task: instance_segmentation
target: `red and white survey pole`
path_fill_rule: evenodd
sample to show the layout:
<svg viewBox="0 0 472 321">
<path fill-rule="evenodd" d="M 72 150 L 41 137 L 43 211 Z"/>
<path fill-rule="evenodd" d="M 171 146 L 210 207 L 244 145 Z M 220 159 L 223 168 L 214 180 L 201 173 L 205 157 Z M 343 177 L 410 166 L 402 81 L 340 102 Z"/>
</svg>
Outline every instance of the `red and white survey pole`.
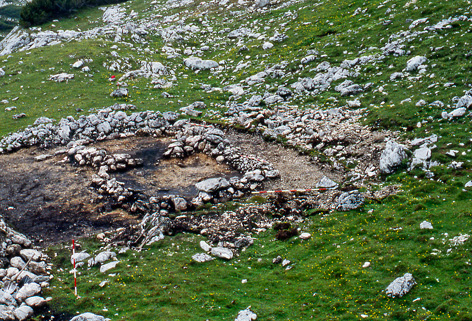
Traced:
<svg viewBox="0 0 472 321">
<path fill-rule="evenodd" d="M 335 189 L 333 188 L 316 188 L 314 189 L 300 189 L 282 190 L 278 190 L 260 191 L 256 191 L 250 192 L 253 194 L 268 194 L 287 193 L 301 193 L 317 191 L 325 191 Z"/>
<path fill-rule="evenodd" d="M 74 284 L 75 294 L 76 298 L 78 296 L 77 289 L 77 284 L 76 271 L 76 267 L 75 250 L 75 241 L 73 238 L 72 242 L 73 256 L 73 264 L 74 280 Z"/>
</svg>

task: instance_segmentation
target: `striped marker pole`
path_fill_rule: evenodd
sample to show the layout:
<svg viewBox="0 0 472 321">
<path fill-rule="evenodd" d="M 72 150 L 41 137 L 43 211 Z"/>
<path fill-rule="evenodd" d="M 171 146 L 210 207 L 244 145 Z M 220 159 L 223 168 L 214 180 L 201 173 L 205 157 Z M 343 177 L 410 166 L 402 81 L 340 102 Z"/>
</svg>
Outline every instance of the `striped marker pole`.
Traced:
<svg viewBox="0 0 472 321">
<path fill-rule="evenodd" d="M 75 241 L 73 238 L 72 242 L 73 256 L 73 262 L 74 280 L 74 290 L 76 298 L 78 296 L 77 289 L 77 284 L 76 271 L 76 267 L 75 250 Z"/>
<path fill-rule="evenodd" d="M 319 188 L 315 189 L 300 189 L 282 190 L 263 191 L 254 191 L 250 193 L 255 194 L 267 194 L 286 193 L 295 193 L 300 192 L 298 193 L 317 191 L 324 191 L 333 189 L 335 188 Z"/>
<path fill-rule="evenodd" d="M 197 126 L 207 128 L 216 128 L 212 125 L 208 125 L 193 123 L 189 124 L 192 126 Z"/>
</svg>

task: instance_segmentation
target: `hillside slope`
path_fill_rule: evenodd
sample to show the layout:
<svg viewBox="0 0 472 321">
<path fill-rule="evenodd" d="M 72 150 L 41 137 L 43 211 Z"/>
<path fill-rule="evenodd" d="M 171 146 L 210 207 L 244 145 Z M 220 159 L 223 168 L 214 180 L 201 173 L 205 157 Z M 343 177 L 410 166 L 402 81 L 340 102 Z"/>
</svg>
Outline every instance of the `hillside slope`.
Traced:
<svg viewBox="0 0 472 321">
<path fill-rule="evenodd" d="M 358 1 L 265 1 L 194 1 L 132 0 L 119 5 L 81 10 L 73 17 L 27 30 L 16 28 L 0 44 L 0 136 L 0 152 L 12 152 L 17 146 L 9 133 L 25 130 L 41 116 L 58 121 L 70 115 L 76 119 L 117 103 L 135 104 L 136 111 L 178 111 L 182 118 L 192 118 L 256 133 L 312 156 L 312 160 L 330 167 L 344 187 L 355 188 L 368 195 L 391 188 L 399 192 L 386 198 L 368 197 L 363 207 L 349 211 L 308 211 L 294 224 L 312 236 L 308 241 L 294 238 L 284 242 L 276 240 L 273 228 L 259 232 L 253 245 L 231 262 L 217 260 L 197 266 L 191 259 L 202 236 L 180 234 L 148 247 L 149 251 L 125 253 L 115 275 L 104 278 L 95 267 L 81 272 L 91 283 L 83 286 L 84 297 L 77 301 L 69 291 L 67 259 L 63 244 L 50 250 L 58 254 L 59 277 L 52 281 L 53 310 L 71 313 L 88 309 L 114 319 L 189 319 L 233 320 L 239 311 L 249 306 L 262 320 L 323 319 L 330 320 L 384 319 L 407 320 L 471 320 L 470 300 L 471 243 L 471 162 L 472 130 L 470 109 L 472 105 L 471 73 L 472 11 L 469 1 L 418 1 L 414 0 Z M 414 275 L 417 285 L 403 298 L 389 298 L 384 291 L 392 280 L 407 273 Z M 292 261 L 291 270 L 271 262 L 279 255 Z M 127 95 L 111 97 L 115 89 L 127 89 Z M 432 222 L 433 229 L 420 229 L 422 221 Z M 89 250 L 96 250 L 96 242 L 84 241 Z M 105 288 L 97 287 L 105 278 L 110 282 Z M 55 76 L 64 73 L 67 79 L 58 82 Z"/>
</svg>

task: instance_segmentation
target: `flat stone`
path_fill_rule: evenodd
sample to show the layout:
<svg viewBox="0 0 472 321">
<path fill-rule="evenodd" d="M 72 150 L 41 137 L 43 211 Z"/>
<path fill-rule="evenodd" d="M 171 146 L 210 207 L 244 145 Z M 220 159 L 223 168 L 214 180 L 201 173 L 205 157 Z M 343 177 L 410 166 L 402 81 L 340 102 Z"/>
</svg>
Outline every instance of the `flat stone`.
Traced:
<svg viewBox="0 0 472 321">
<path fill-rule="evenodd" d="M 239 312 L 237 317 L 236 317 L 235 321 L 252 321 L 257 319 L 257 315 L 249 309 L 251 308 L 249 306 L 248 308 Z"/>
<path fill-rule="evenodd" d="M 301 239 L 306 240 L 311 238 L 311 234 L 309 233 L 303 232 L 305 233 L 301 233 L 299 237 Z"/>
<path fill-rule="evenodd" d="M 229 260 L 233 258 L 233 253 L 230 249 L 222 247 L 215 247 L 211 249 L 211 254 L 220 258 L 224 259 Z"/>
<path fill-rule="evenodd" d="M 198 190 L 208 193 L 211 193 L 221 189 L 226 188 L 230 186 L 230 183 L 224 178 L 211 178 L 200 182 L 196 184 L 195 185 Z"/>
<path fill-rule="evenodd" d="M 210 252 L 212 248 L 208 243 L 204 241 L 200 241 L 200 245 L 201 249 L 205 251 L 206 252 Z"/>
<path fill-rule="evenodd" d="M 25 299 L 36 295 L 41 292 L 41 287 L 39 284 L 32 282 L 33 283 L 28 283 L 26 284 L 22 287 L 20 289 L 16 295 L 16 299 L 21 302 L 25 300 Z"/>
<path fill-rule="evenodd" d="M 207 262 L 215 259 L 209 255 L 205 253 L 199 253 L 194 255 L 193 254 L 192 259 L 195 261 L 200 263 Z"/>
<path fill-rule="evenodd" d="M 317 184 L 316 183 L 316 188 L 334 188 L 338 186 L 338 184 L 326 176 L 323 176 Z"/>
<path fill-rule="evenodd" d="M 47 301 L 42 297 L 38 296 L 34 296 L 26 299 L 25 302 L 28 306 L 33 307 L 31 308 L 41 307 L 47 304 Z"/>
<path fill-rule="evenodd" d="M 102 316 L 87 312 L 74 317 L 69 321 L 106 321 L 111 319 L 107 319 Z"/>
<path fill-rule="evenodd" d="M 115 261 L 113 262 L 112 262 L 105 264 L 100 267 L 100 272 L 103 273 L 107 272 L 107 271 L 116 267 L 116 265 L 121 261 Z"/>
<path fill-rule="evenodd" d="M 34 310 L 32 308 L 25 304 L 22 305 L 13 311 L 13 313 L 18 320 L 22 321 L 30 318 L 34 314 Z"/>
<path fill-rule="evenodd" d="M 416 283 L 411 273 L 406 273 L 404 276 L 396 278 L 385 290 L 388 297 L 401 297 L 408 293 L 413 287 Z"/>
<path fill-rule="evenodd" d="M 431 223 L 426 221 L 424 221 L 420 223 L 420 229 L 433 229 L 433 227 Z"/>
</svg>

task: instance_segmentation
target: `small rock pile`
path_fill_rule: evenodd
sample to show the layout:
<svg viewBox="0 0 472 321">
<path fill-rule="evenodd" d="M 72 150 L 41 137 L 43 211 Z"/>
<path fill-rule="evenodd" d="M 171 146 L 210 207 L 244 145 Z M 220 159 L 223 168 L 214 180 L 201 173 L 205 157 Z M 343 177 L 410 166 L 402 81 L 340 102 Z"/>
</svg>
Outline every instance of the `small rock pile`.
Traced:
<svg viewBox="0 0 472 321">
<path fill-rule="evenodd" d="M 1 287 L 0 294 L 0 320 L 25 320 L 31 317 L 34 313 L 34 309 L 42 307 L 51 299 L 44 299 L 41 295 L 42 288 L 49 286 L 50 275 L 48 271 L 51 269 L 48 256 L 37 250 L 31 248 L 32 242 L 22 234 L 15 231 L 7 226 L 2 218 L 0 218 L 0 283 Z"/>
<path fill-rule="evenodd" d="M 33 146 L 37 145 L 44 148 L 60 145 L 66 145 L 71 142 L 82 140 L 88 142 L 125 137 L 139 133 L 155 135 L 161 136 L 165 133 L 171 122 L 175 121 L 178 115 L 172 112 L 162 113 L 149 111 L 132 113 L 129 117 L 124 111 L 114 111 L 114 106 L 99 111 L 95 114 L 91 114 L 87 116 L 81 116 L 76 120 L 71 116 L 61 119 L 57 124 L 47 123 L 29 127 L 22 131 L 17 132 L 3 138 L 0 142 L 0 153 L 11 152 L 21 148 Z"/>
<path fill-rule="evenodd" d="M 249 129 L 254 129 L 271 139 L 282 138 L 287 145 L 307 150 L 315 149 L 327 157 L 336 169 L 349 169 L 352 180 L 377 176 L 381 170 L 379 162 L 381 154 L 385 146 L 386 139 L 395 137 L 395 133 L 389 132 L 382 132 L 374 133 L 366 126 L 362 126 L 359 121 L 365 111 L 361 109 L 354 110 L 343 107 L 326 110 L 314 109 L 301 109 L 282 106 L 272 109 L 266 109 L 256 106 L 251 102 L 257 100 L 252 98 L 244 104 L 231 104 L 225 114 L 229 123 L 235 125 L 241 125 Z"/>
</svg>

